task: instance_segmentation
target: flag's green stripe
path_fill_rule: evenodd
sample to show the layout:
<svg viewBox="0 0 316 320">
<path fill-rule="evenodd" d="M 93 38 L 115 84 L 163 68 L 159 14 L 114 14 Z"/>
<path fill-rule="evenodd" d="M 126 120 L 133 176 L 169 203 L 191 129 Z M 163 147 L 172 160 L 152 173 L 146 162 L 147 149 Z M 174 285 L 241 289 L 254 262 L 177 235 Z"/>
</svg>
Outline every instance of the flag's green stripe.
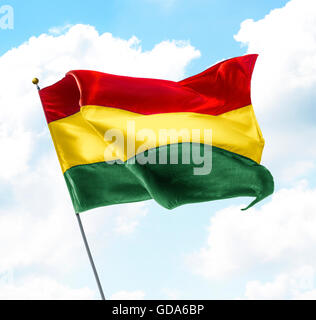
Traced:
<svg viewBox="0 0 316 320">
<path fill-rule="evenodd" d="M 251 206 L 273 193 L 274 187 L 273 179 L 269 171 L 264 167 L 245 157 L 214 147 L 212 149 L 212 172 L 206 175 L 193 175 L 193 168 L 197 166 L 192 162 L 192 153 L 210 151 L 211 147 L 197 144 L 185 144 L 192 147 L 190 154 L 191 158 L 191 164 L 149 164 L 143 165 L 130 163 L 132 159 L 123 164 L 109 164 L 105 162 L 74 167 L 65 172 L 65 177 L 75 209 L 78 213 L 98 207 L 122 203 L 134 202 L 153 199 L 166 208 L 171 209 L 185 204 L 244 196 L 256 197 Z M 170 155 L 171 145 L 147 151 L 144 155 L 158 156 L 159 152 L 166 151 Z M 183 150 L 180 143 L 178 156 L 180 163 L 184 153 L 190 149 Z"/>
</svg>

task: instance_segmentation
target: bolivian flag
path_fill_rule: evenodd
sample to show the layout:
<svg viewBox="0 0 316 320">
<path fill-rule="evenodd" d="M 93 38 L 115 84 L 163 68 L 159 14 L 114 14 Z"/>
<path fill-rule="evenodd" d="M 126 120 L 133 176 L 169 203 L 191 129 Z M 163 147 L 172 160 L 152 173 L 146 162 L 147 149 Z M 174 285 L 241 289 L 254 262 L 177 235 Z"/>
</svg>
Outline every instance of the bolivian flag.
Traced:
<svg viewBox="0 0 316 320">
<path fill-rule="evenodd" d="M 244 196 L 255 198 L 249 207 L 273 193 L 274 187 L 273 179 L 269 171 L 260 164 L 264 141 L 251 104 L 250 90 L 251 78 L 257 55 L 248 55 L 219 63 L 203 72 L 179 82 L 153 79 L 135 78 L 84 70 L 70 71 L 62 80 L 51 86 L 39 91 L 48 124 L 74 207 L 77 213 L 103 206 L 154 199 L 165 208 L 172 209 L 185 204 Z"/>
</svg>

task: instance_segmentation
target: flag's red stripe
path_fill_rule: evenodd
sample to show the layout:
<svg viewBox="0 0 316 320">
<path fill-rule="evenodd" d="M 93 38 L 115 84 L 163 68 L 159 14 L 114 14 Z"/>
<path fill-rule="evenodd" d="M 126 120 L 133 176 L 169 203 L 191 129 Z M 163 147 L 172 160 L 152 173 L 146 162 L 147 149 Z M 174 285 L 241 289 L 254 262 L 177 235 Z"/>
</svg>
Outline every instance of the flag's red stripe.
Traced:
<svg viewBox="0 0 316 320">
<path fill-rule="evenodd" d="M 53 85 L 40 90 L 40 95 L 42 103 L 46 118 L 48 123 L 58 120 L 77 113 L 80 109 L 79 103 L 80 97 L 80 92 L 76 83 L 75 79 L 71 76 L 66 76 L 65 78 Z"/>
<path fill-rule="evenodd" d="M 153 79 L 136 78 L 112 75 L 93 71 L 86 71 L 82 70 L 69 72 L 65 78 L 54 85 L 41 90 L 40 93 L 48 123 L 72 115 L 79 111 L 81 106 L 88 105 L 94 105 L 119 108 L 129 111 L 147 115 L 152 114 L 176 112 L 193 112 L 212 115 L 217 115 L 246 106 L 251 104 L 250 89 L 251 78 L 257 55 L 248 55 L 241 57 L 235 58 L 219 63 L 200 74 L 178 82 Z"/>
</svg>

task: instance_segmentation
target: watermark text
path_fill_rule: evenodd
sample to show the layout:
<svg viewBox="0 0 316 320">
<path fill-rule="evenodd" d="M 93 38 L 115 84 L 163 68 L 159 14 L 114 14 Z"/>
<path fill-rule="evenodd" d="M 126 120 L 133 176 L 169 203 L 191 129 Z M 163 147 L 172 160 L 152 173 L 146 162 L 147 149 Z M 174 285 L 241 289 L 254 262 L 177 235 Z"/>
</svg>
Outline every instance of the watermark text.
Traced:
<svg viewBox="0 0 316 320">
<path fill-rule="evenodd" d="M 5 30 L 13 30 L 14 28 L 14 10 L 12 6 L 8 5 L 3 5 L 1 6 L 0 7 L 0 29 Z"/>
<path fill-rule="evenodd" d="M 137 131 L 134 120 L 129 120 L 125 130 L 114 128 L 107 130 L 104 135 L 104 139 L 107 143 L 104 154 L 105 161 L 109 164 L 123 164 L 126 160 L 129 165 L 134 164 L 145 165 L 149 164 L 153 165 L 157 164 L 164 165 L 168 164 L 173 165 L 181 164 L 186 165 L 193 165 L 193 175 L 209 175 L 212 169 L 212 129 L 189 129 L 185 128 L 179 129 L 165 129 L 155 130 L 148 128 L 143 128 Z"/>
</svg>

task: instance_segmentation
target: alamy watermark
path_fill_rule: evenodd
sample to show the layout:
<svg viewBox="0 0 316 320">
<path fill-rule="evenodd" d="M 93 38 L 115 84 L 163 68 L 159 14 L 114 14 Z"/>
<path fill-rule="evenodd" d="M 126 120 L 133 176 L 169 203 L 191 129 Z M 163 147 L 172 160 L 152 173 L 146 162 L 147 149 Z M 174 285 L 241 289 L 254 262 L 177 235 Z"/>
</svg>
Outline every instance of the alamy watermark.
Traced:
<svg viewBox="0 0 316 320">
<path fill-rule="evenodd" d="M 141 165 L 152 164 L 157 164 L 164 165 L 168 164 L 175 165 L 180 164 L 189 165 L 193 165 L 193 175 L 209 175 L 212 169 L 212 129 L 189 129 L 185 128 L 179 129 L 166 129 L 154 130 L 147 127 L 137 131 L 135 121 L 129 120 L 125 130 L 115 128 L 107 130 L 104 135 L 104 139 L 108 144 L 105 150 L 104 155 L 105 162 L 109 164 L 123 164 L 126 160 L 129 165 L 137 163 Z M 162 147 L 157 149 L 157 146 Z"/>
<path fill-rule="evenodd" d="M 0 7 L 0 29 L 5 30 L 13 30 L 14 28 L 14 10 L 12 6 L 8 5 L 3 5 L 1 6 Z"/>
<path fill-rule="evenodd" d="M 0 287 L 12 285 L 14 282 L 14 273 L 12 269 L 8 270 L 7 270 L 0 272 Z"/>
</svg>

